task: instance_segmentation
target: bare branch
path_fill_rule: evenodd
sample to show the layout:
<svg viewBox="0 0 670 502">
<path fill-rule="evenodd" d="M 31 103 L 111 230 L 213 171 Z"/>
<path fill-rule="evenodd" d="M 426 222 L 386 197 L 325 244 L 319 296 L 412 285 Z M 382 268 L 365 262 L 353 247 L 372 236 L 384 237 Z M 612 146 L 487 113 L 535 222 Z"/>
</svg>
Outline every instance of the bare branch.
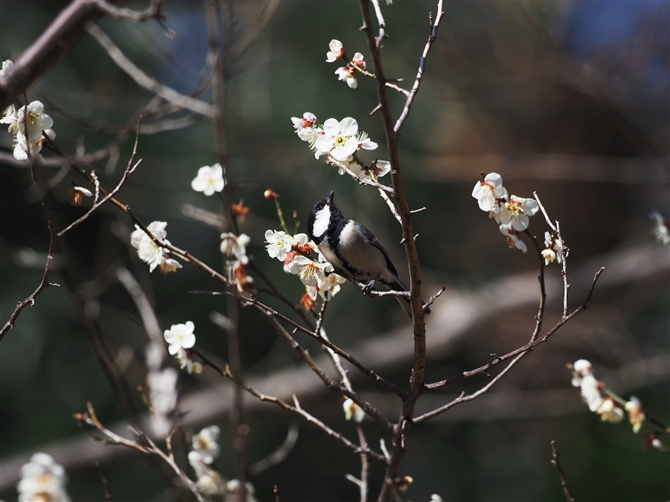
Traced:
<svg viewBox="0 0 670 502">
<path fill-rule="evenodd" d="M 293 397 L 296 406 L 292 406 L 280 399 L 272 396 L 268 396 L 257 391 L 245 384 L 244 389 L 252 395 L 263 401 L 271 402 L 288 411 L 290 411 L 301 416 L 309 422 L 315 425 L 322 430 L 328 435 L 337 439 L 346 446 L 351 449 L 356 453 L 361 454 L 363 453 L 383 462 L 385 461 L 383 455 L 368 449 L 363 448 L 354 444 L 339 433 L 335 431 L 313 416 L 301 408 L 295 394 Z"/>
<path fill-rule="evenodd" d="M 547 223 L 554 232 L 558 229 L 556 227 L 549 217 L 537 194 L 534 190 L 533 195 L 534 197 L 539 206 L 541 211 L 544 216 Z"/>
<path fill-rule="evenodd" d="M 3 77 L 0 81 L 0 110 L 4 110 L 10 105 L 57 62 L 81 36 L 84 32 L 86 23 L 100 18 L 102 14 L 94 0 L 72 1 L 58 16 L 33 44 L 29 47 L 14 61 L 14 65 Z"/>
<path fill-rule="evenodd" d="M 124 55 L 121 51 L 107 35 L 97 25 L 90 23 L 86 28 L 88 32 L 103 48 L 117 65 L 131 77 L 137 84 L 146 89 L 155 93 L 170 102 L 182 108 L 188 109 L 196 113 L 210 117 L 214 117 L 215 113 L 214 108 L 209 104 L 195 98 L 180 93 L 171 88 L 160 83 L 156 80 L 145 73 Z"/>
<path fill-rule="evenodd" d="M 0 82 L 0 110 L 4 110 L 10 105 L 57 62 L 83 34 L 88 23 L 94 22 L 106 14 L 119 18 L 136 21 L 145 21 L 152 18 L 160 19 L 160 6 L 165 0 L 152 0 L 150 7 L 144 12 L 135 12 L 128 9 L 120 9 L 103 0 L 77 0 L 71 2 L 57 17 L 32 45 L 25 50 L 14 62 L 13 68 L 4 75 Z"/>
<path fill-rule="evenodd" d="M 488 369 L 493 367 L 504 361 L 526 352 L 540 344 L 545 342 L 568 321 L 587 308 L 595 288 L 597 282 L 600 276 L 605 269 L 603 267 L 595 273 L 589 293 L 583 303 L 576 309 L 567 316 L 558 321 L 554 326 L 541 337 L 511 352 L 502 356 L 495 356 L 492 361 L 474 370 L 464 372 L 454 377 L 438 382 L 431 384 L 426 384 L 425 388 L 429 390 L 439 388 L 478 374 L 486 373 Z"/>
<path fill-rule="evenodd" d="M 149 7 L 143 11 L 136 11 L 126 8 L 117 7 L 104 0 L 96 0 L 97 8 L 103 13 L 118 20 L 123 20 L 137 22 L 143 22 L 152 19 L 161 19 L 160 9 L 166 0 L 151 0 Z"/>
</svg>

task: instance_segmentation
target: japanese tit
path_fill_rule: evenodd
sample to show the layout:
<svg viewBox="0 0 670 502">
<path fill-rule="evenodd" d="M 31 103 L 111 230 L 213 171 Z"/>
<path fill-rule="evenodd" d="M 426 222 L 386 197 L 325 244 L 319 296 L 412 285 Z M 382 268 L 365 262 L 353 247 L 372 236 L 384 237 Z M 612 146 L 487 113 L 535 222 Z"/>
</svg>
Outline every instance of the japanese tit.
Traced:
<svg viewBox="0 0 670 502">
<path fill-rule="evenodd" d="M 368 229 L 356 222 L 345 217 L 333 201 L 334 194 L 332 190 L 327 197 L 319 201 L 313 206 L 308 219 L 308 234 L 328 261 L 333 265 L 335 272 L 353 283 L 367 283 L 363 293 L 371 291 L 377 281 L 385 285 L 388 289 L 396 291 L 410 291 L 398 276 L 397 272 L 386 251 L 377 239 Z M 404 311 L 411 317 L 410 300 L 406 297 L 395 296 Z M 427 315 L 431 311 L 426 309 Z"/>
</svg>

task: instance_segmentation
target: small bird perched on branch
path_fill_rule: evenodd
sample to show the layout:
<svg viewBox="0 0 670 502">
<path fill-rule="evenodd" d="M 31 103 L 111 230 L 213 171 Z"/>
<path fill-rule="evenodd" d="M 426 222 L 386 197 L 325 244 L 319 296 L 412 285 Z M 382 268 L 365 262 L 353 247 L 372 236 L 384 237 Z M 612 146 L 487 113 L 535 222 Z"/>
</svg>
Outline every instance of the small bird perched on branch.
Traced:
<svg viewBox="0 0 670 502">
<path fill-rule="evenodd" d="M 313 206 L 308 219 L 308 235 L 317 245 L 322 254 L 333 266 L 337 274 L 358 285 L 364 283 L 363 293 L 368 294 L 374 287 L 378 280 L 391 291 L 410 291 L 398 276 L 396 269 L 391 261 L 387 252 L 374 235 L 366 228 L 357 222 L 344 217 L 333 201 L 334 190 L 327 197 L 319 201 Z M 404 296 L 395 296 L 405 312 L 412 317 L 409 298 Z M 430 309 L 425 308 L 426 315 L 430 313 Z"/>
</svg>

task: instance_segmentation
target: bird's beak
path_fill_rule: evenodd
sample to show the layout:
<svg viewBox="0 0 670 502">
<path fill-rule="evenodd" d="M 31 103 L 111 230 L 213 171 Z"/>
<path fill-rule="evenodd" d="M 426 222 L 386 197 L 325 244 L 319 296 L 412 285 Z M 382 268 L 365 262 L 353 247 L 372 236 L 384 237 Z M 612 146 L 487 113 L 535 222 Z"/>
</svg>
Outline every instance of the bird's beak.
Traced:
<svg viewBox="0 0 670 502">
<path fill-rule="evenodd" d="M 328 196 L 327 199 L 328 204 L 332 204 L 333 203 L 334 191 L 331 191 Z"/>
</svg>

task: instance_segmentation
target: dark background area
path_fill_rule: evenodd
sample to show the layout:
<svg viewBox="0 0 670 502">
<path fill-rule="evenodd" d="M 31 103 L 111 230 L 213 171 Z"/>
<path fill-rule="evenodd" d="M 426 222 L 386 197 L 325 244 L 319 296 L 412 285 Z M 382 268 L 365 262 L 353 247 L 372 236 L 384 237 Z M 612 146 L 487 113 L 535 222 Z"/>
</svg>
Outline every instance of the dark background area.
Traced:
<svg viewBox="0 0 670 502">
<path fill-rule="evenodd" d="M 647 501 L 670 499 L 669 454 L 646 450 L 627 422 L 605 425 L 581 403 L 565 364 L 589 358 L 597 375 L 625 398 L 635 394 L 653 415 L 670 421 L 669 365 L 670 285 L 668 248 L 654 242 L 650 210 L 669 216 L 669 5 L 665 2 L 518 2 L 448 2 L 418 98 L 401 133 L 401 161 L 409 205 L 429 208 L 414 217 L 426 297 L 445 284 L 450 291 L 435 305 L 428 332 L 428 382 L 450 377 L 526 343 L 534 327 L 538 293 L 528 294 L 514 282 L 495 290 L 506 278 L 535 280 L 537 256 L 508 249 L 503 237 L 470 195 L 481 171 L 500 173 L 510 193 L 529 198 L 536 191 L 570 247 L 571 308 L 583 301 L 595 270 L 610 262 L 590 307 L 522 361 L 490 393 L 411 430 L 402 474 L 415 478 L 406 500 L 426 500 L 435 492 L 446 500 L 536 501 L 563 499 L 549 444 L 555 438 L 575 499 L 586 501 Z M 162 328 L 189 320 L 195 322 L 198 347 L 226 361 L 226 334 L 209 320 L 211 311 L 226 312 L 225 299 L 188 294 L 193 290 L 219 289 L 219 285 L 188 265 L 173 275 L 150 274 L 129 245 L 130 220 L 113 207 L 104 207 L 60 242 L 53 280 L 62 286 L 45 291 L 0 344 L 0 468 L 38 451 L 62 451 L 70 479 L 68 490 L 73 500 L 104 500 L 95 466 L 76 463 L 76 450 L 52 450 L 82 435 L 72 416 L 91 401 L 104 424 L 125 419 L 94 355 L 77 299 L 99 286 L 100 324 L 114 354 L 131 354 L 124 376 L 131 390 L 144 382 L 143 351 L 147 341 L 134 306 L 122 288 L 105 280 L 118 265 L 130 267 L 153 300 Z M 293 132 L 290 118 L 311 110 L 319 119 L 353 117 L 380 147 L 374 154 L 386 159 L 380 116 L 368 116 L 376 103 L 374 81 L 360 78 L 356 91 L 335 79 L 336 65 L 324 63 L 329 40 L 337 37 L 351 54 L 359 50 L 368 58 L 357 2 L 282 2 L 268 26 L 243 57 L 231 67 L 227 96 L 229 169 L 234 201 L 242 200 L 252 211 L 240 230 L 251 237 L 250 256 L 297 303 L 304 290 L 262 247 L 265 229 L 280 229 L 273 204 L 262 197 L 268 187 L 279 193 L 285 216 L 296 211 L 304 229 L 311 205 L 334 188 L 340 209 L 375 232 L 406 279 L 399 227 L 377 193 L 318 161 Z M 219 230 L 185 215 L 187 204 L 218 213 L 222 203 L 189 188 L 200 166 L 216 163 L 212 124 L 200 118 L 189 128 L 140 137 L 139 156 L 144 160 L 118 195 L 144 222 L 167 221 L 168 239 L 220 271 Z M 152 97 L 122 72 L 88 34 L 27 94 L 44 102 L 62 151 L 73 153 L 82 144 L 88 153 L 109 143 L 114 136 L 93 126 L 126 126 Z M 48 242 L 44 214 L 27 169 L 4 163 L 0 171 L 0 302 L 2 323 L 40 281 L 44 257 Z M 134 24 L 104 19 L 98 24 L 141 69 L 182 93 L 190 93 L 198 81 L 207 50 L 204 3 L 170 1 L 165 5 L 166 22 L 178 35 L 171 41 L 157 23 Z M 252 478 L 259 500 L 274 500 L 273 485 L 283 501 L 358 500 L 358 489 L 343 476 L 360 472 L 360 459 L 316 428 L 303 423 L 297 445 L 284 462 Z M 325 327 L 333 341 L 343 347 L 359 347 L 401 327 L 411 339 L 407 320 L 392 298 L 366 298 L 348 283 L 329 306 Z M 390 38 L 384 43 L 385 71 L 409 89 L 428 34 L 427 19 L 436 2 L 398 1 L 383 7 Z M 249 378 L 272 378 L 273 372 L 305 365 L 255 312 L 242 310 L 243 365 Z M 4 1 L 0 2 L 1 59 L 14 59 L 43 31 L 66 2 Z M 115 500 L 169 500 L 162 474 L 138 455 L 126 452 L 106 456 L 101 466 Z M 264 458 L 281 444 L 294 417 L 267 403 L 248 410 L 250 462 Z M 339 397 L 324 388 L 301 397 L 302 406 L 353 440 L 355 428 L 344 420 Z M 222 454 L 214 464 L 229 479 L 234 473 L 227 414 L 188 423 L 191 431 L 214 422 L 222 428 Z M 353 372 L 356 388 L 392 420 L 398 419 L 399 402 Z M 453 327 L 443 309 L 472 300 L 478 318 L 446 343 L 440 334 Z M 425 396 L 418 404 L 421 413 L 486 384 L 479 377 Z M 230 387 L 207 368 L 202 376 L 180 375 L 180 396 L 196 396 L 214 384 Z M 61 228 L 84 213 L 68 204 L 66 193 L 74 174 L 51 189 Z M 104 187 L 118 182 L 132 147 L 130 140 L 121 146 L 118 165 L 95 165 Z M 377 365 L 373 355 L 368 365 L 401 386 L 407 385 L 411 361 Z M 257 16 L 263 2 L 231 2 L 240 35 Z M 561 317 L 561 292 L 550 287 L 545 328 Z M 371 501 L 383 478 L 383 468 L 371 464 Z M 369 443 L 377 450 L 381 430 L 366 420 Z M 531 219 L 530 231 L 541 236 L 547 227 L 540 214 Z M 2 481 L 2 499 L 15 500 L 14 485 Z M 546 270 L 556 285 L 561 273 L 555 263 Z M 11 136 L 2 129 L 2 148 L 11 152 Z M 263 294 L 258 298 L 286 311 L 283 305 Z M 405 100 L 392 96 L 395 117 Z M 495 311 L 479 300 L 492 294 Z M 203 408 L 187 411 L 200 417 L 208 415 Z M 217 409 L 219 398 L 201 405 Z M 319 347 L 300 338 L 317 355 Z M 138 10 L 146 3 L 127 3 Z"/>
</svg>

